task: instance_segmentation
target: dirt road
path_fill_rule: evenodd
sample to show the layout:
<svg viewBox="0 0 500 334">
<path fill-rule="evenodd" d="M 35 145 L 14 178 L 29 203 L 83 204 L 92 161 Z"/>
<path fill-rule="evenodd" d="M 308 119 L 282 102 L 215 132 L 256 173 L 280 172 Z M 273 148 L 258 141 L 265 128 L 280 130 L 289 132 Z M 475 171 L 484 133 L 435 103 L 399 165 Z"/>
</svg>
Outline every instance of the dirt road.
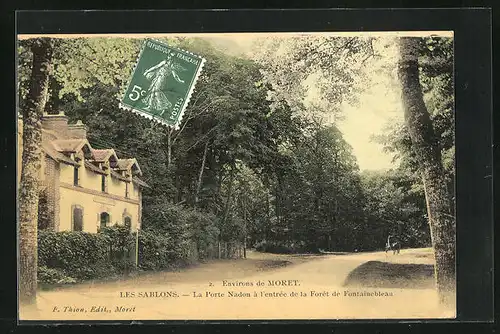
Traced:
<svg viewBox="0 0 500 334">
<path fill-rule="evenodd" d="M 428 249 L 404 250 L 398 255 L 379 253 L 308 255 L 279 255 L 248 252 L 247 259 L 213 261 L 176 272 L 152 273 L 117 281 L 94 282 L 47 291 L 39 291 L 37 310 L 21 308 L 21 319 L 73 320 L 184 320 L 293 319 L 333 319 L 420 318 L 454 317 L 453 305 L 446 309 L 439 306 L 433 283 L 433 268 L 432 255 Z"/>
</svg>

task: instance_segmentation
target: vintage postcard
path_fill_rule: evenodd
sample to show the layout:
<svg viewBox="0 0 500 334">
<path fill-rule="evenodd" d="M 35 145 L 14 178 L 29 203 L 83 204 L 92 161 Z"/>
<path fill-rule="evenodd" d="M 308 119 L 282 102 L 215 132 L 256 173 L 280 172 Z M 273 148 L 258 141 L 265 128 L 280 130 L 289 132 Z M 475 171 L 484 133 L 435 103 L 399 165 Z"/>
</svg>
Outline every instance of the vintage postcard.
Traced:
<svg viewBox="0 0 500 334">
<path fill-rule="evenodd" d="M 451 319 L 456 317 L 455 224 L 454 34 L 450 31 L 397 32 L 50 35 L 18 35 L 17 71 L 18 103 L 18 170 L 19 319 L 61 321 L 150 320 L 244 320 Z"/>
</svg>

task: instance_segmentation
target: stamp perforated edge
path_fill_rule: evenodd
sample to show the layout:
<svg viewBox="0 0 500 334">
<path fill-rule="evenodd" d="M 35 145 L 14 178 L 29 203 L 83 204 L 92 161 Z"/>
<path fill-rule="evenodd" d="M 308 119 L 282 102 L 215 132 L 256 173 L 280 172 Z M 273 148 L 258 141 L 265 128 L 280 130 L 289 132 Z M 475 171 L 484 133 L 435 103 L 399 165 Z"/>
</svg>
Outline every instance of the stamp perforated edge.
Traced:
<svg viewBox="0 0 500 334">
<path fill-rule="evenodd" d="M 144 50 L 145 50 L 148 39 L 149 40 L 165 45 L 166 43 L 153 38 L 146 38 L 143 42 L 141 49 L 136 59 L 135 64 L 129 79 L 128 83 L 124 89 L 121 99 L 119 103 L 119 108 L 125 110 L 130 111 L 141 116 L 149 119 L 168 127 L 172 127 L 177 130 L 179 129 L 186 109 L 189 103 L 197 82 L 204 66 L 206 59 L 189 51 L 176 47 L 171 46 L 167 44 L 168 48 L 171 48 L 193 56 L 201 60 L 200 64 L 198 67 L 190 88 L 187 94 L 186 99 L 180 111 L 179 116 L 176 123 L 173 125 L 167 123 L 161 118 L 150 115 L 139 110 L 124 104 L 122 102 L 124 99 L 128 88 L 132 79 L 135 74 L 138 64 Z"/>
</svg>

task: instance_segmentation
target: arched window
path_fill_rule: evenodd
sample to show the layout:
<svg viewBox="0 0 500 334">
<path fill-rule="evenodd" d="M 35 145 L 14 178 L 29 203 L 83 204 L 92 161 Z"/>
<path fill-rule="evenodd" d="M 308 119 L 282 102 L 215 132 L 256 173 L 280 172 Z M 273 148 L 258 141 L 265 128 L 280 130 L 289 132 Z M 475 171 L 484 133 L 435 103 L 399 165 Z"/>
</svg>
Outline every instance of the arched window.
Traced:
<svg viewBox="0 0 500 334">
<path fill-rule="evenodd" d="M 130 216 L 125 216 L 124 219 L 124 224 L 130 231 L 131 229 L 132 221 Z"/>
<path fill-rule="evenodd" d="M 72 209 L 72 230 L 75 231 L 83 231 L 83 210 L 82 206 L 74 205 Z"/>
<path fill-rule="evenodd" d="M 110 215 L 106 212 L 102 212 L 100 215 L 100 228 L 106 228 L 104 227 L 108 226 L 110 219 Z"/>
</svg>

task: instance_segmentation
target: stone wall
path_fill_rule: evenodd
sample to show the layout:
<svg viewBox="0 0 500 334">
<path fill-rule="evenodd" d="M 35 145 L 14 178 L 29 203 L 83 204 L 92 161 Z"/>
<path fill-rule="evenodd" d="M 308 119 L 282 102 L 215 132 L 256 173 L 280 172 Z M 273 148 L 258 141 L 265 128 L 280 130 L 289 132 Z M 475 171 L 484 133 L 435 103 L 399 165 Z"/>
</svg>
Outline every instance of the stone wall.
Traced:
<svg viewBox="0 0 500 334">
<path fill-rule="evenodd" d="M 59 180 L 60 170 L 60 164 L 52 159 L 48 157 L 44 158 L 45 170 L 45 183 L 47 191 L 48 217 L 50 224 L 47 228 L 54 231 L 59 231 L 60 223 L 60 184 Z"/>
</svg>

